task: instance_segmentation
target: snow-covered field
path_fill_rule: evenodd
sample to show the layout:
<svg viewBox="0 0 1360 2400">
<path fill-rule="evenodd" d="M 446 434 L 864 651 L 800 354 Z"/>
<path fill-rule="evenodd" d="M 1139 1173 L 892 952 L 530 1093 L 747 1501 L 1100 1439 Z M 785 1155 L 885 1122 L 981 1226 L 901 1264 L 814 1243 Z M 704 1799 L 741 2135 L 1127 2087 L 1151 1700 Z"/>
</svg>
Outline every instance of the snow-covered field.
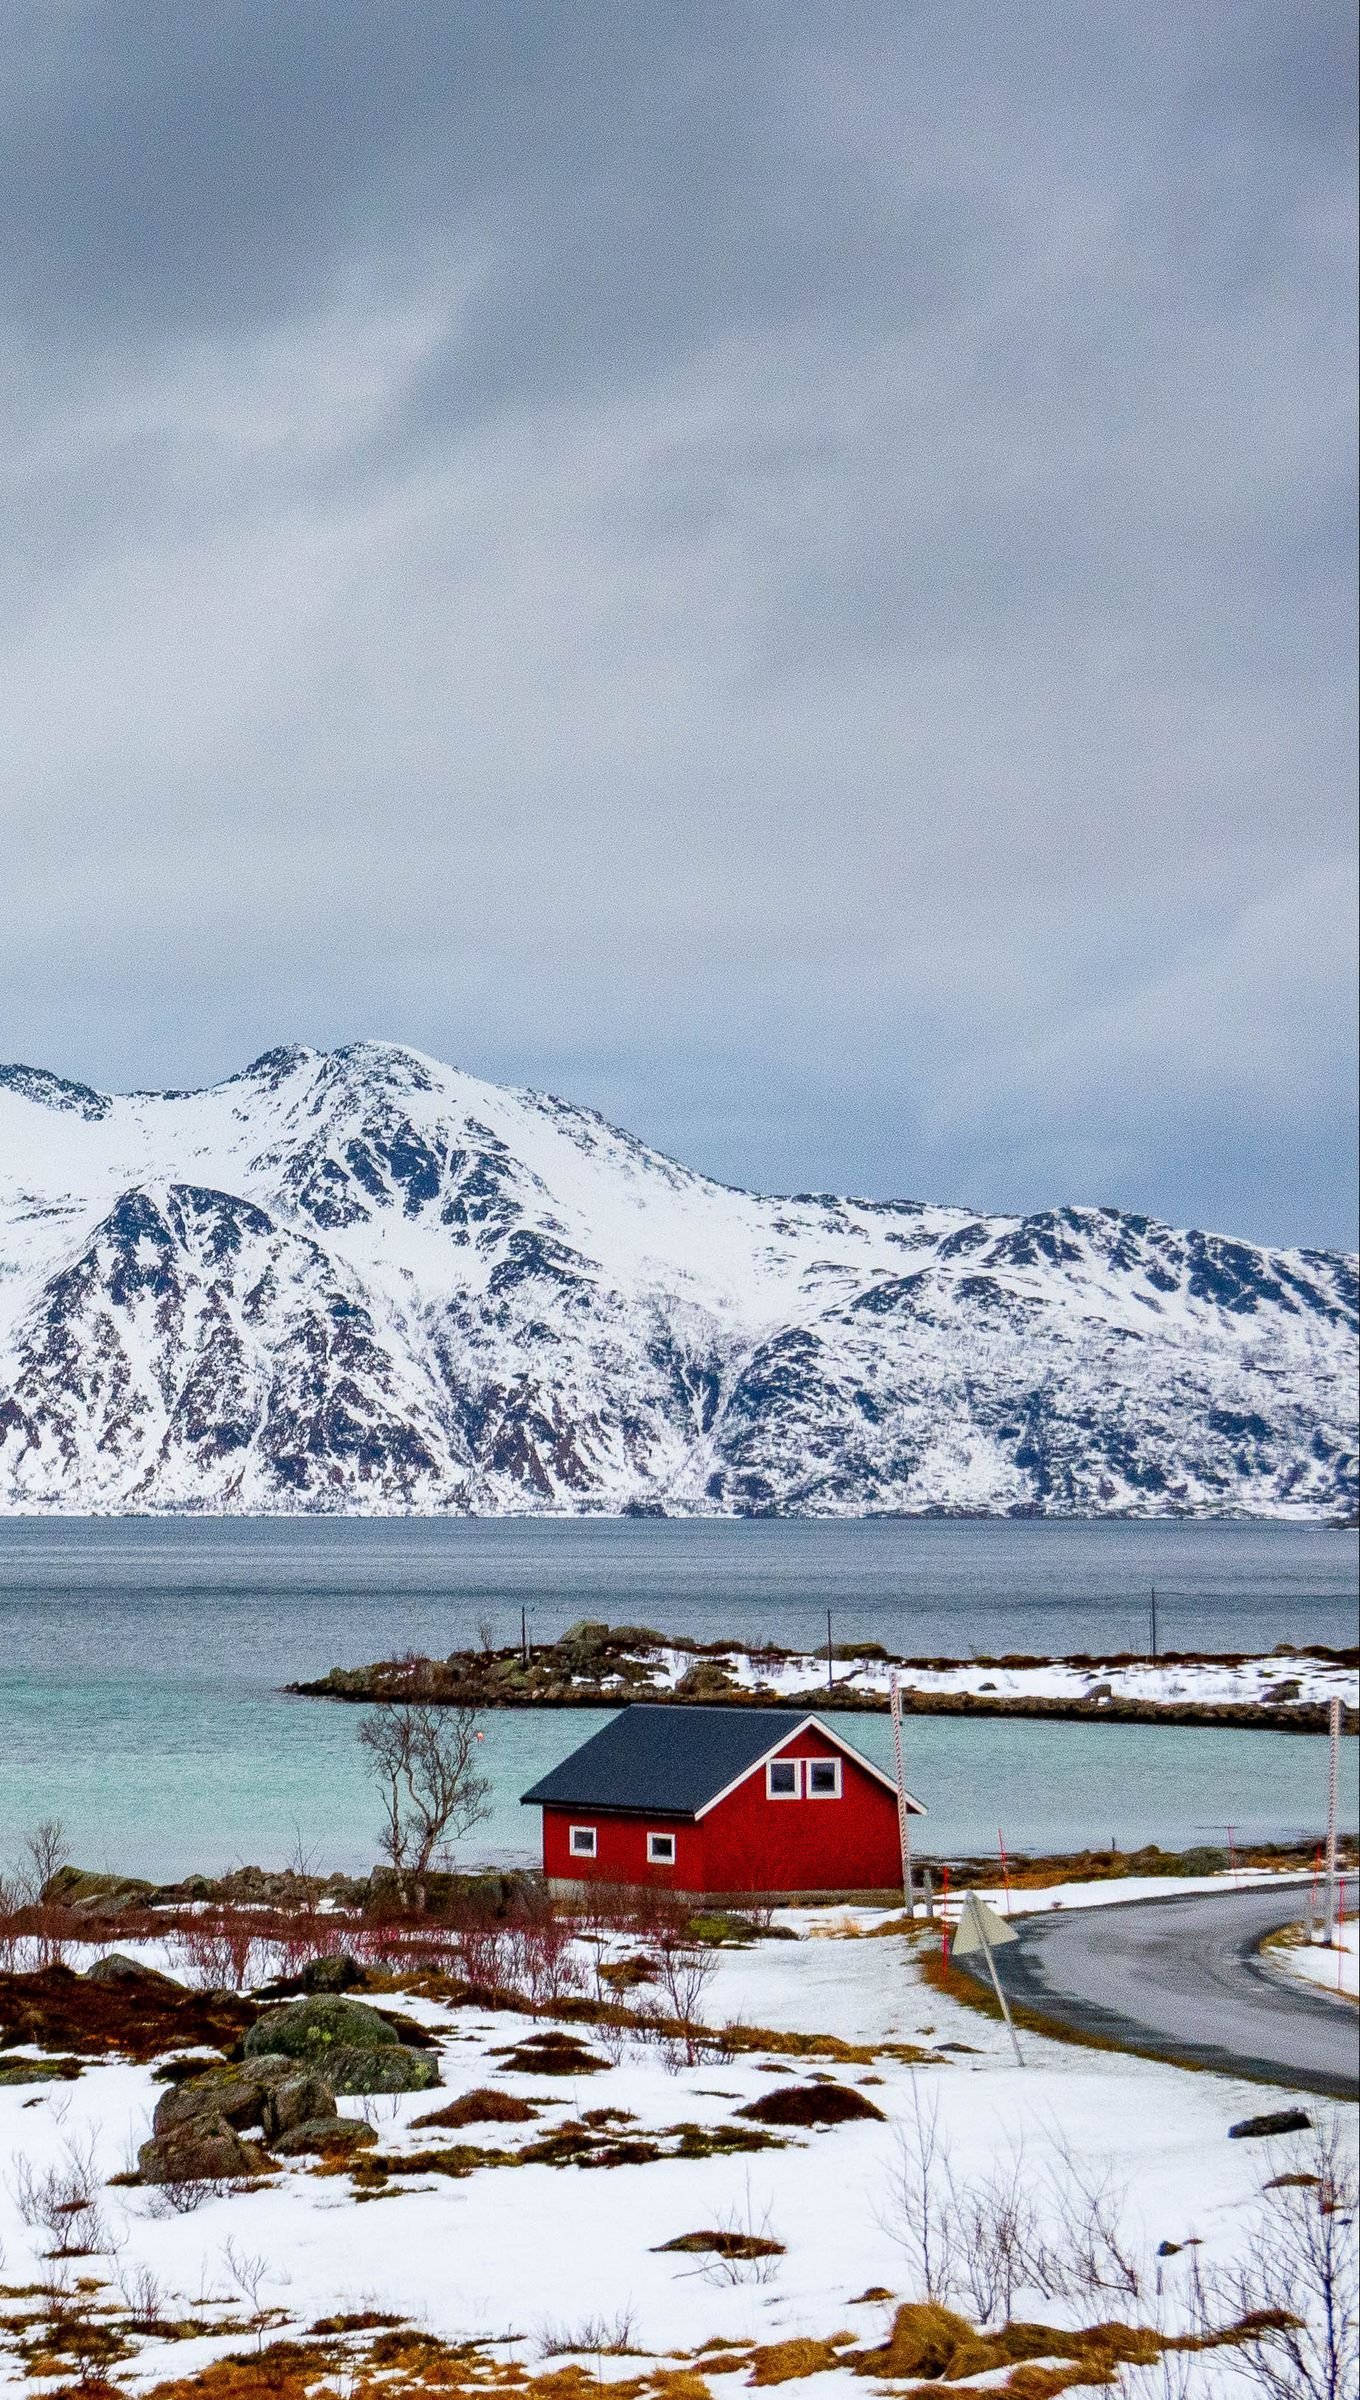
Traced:
<svg viewBox="0 0 1360 2400">
<path fill-rule="evenodd" d="M 1226 2270 L 1248 2245 L 1270 2177 L 1299 2166 L 1287 2143 L 1228 2139 L 1233 2122 L 1291 2099 L 1252 2084 L 1026 2036 L 1019 2070 L 1000 2026 L 929 1987 L 921 1967 L 934 1938 L 879 1934 L 873 1911 L 785 1912 L 800 1936 L 717 1953 L 702 2012 L 708 2023 L 836 2035 L 868 2056 L 803 2058 L 754 2049 L 683 2063 L 648 2041 L 578 2028 L 600 2071 L 561 2081 L 508 2069 L 504 2053 L 544 2021 L 395 1994 L 390 2000 L 439 2034 L 443 2091 L 340 2105 L 368 2115 L 394 2171 L 376 2192 L 295 2161 L 256 2188 L 220 2192 L 178 2215 L 146 2188 L 105 2189 L 99 2249 L 79 2268 L 126 2292 L 151 2275 L 171 2312 L 224 2328 L 171 2342 L 148 2333 L 117 2375 L 136 2393 L 239 2347 L 251 2312 L 273 2312 L 269 2339 L 339 2313 L 386 2310 L 451 2339 L 478 2341 L 530 2366 L 566 2350 L 588 2359 L 595 2377 L 637 2373 L 637 2363 L 607 2355 L 614 2338 L 653 2361 L 721 2340 L 744 2346 L 852 2332 L 857 2345 L 883 2340 L 898 2300 L 923 2297 L 920 2231 L 912 2210 L 926 2184 L 938 2211 L 1015 2173 L 1045 2240 L 1059 2249 L 1092 2194 L 1116 2234 L 1091 2288 L 1060 2295 L 1019 2282 L 1010 2313 L 1076 2326 L 1116 2317 L 1140 2325 L 1187 2322 L 1195 2279 Z M 92 2154 L 104 2179 L 131 2163 L 161 2089 L 148 2066 L 93 2063 L 72 2083 L 0 2088 L 0 2285 L 23 2292 L 52 2271 L 18 2203 L 24 2173 Z M 782 2147 L 610 2167 L 485 2164 L 461 2179 L 419 2170 L 420 2154 L 451 2139 L 513 2152 L 563 2123 L 607 2109 L 619 2134 L 656 2136 L 683 2124 L 721 2133 L 747 2123 L 735 2112 L 777 2087 L 822 2078 L 856 2090 L 884 2119 L 779 2131 Z M 536 2121 L 422 2134 L 413 2120 L 488 2084 L 536 2104 Z M 679 2236 L 711 2227 L 780 2242 L 780 2254 L 748 2264 L 662 2250 Z M 987 2315 L 969 2280 L 976 2261 L 956 2227 L 947 2297 L 973 2321 Z M 1194 2358 L 1196 2392 L 1233 2389 L 1231 2352 Z M 809 2378 L 809 2400 L 861 2389 L 828 2370 Z M 1 2333 L 0 2389 L 29 2390 Z M 1301 2102 L 1318 2123 L 1351 2116 L 1311 2097 Z M 731 2394 L 739 2381 L 706 2358 L 703 2376 Z M 1161 2393 L 1137 2371 L 1127 2389 Z M 5 2303 L 19 2317 L 40 2301 Z"/>
<path fill-rule="evenodd" d="M 1217 1705 L 1324 1703 L 1337 1696 L 1351 1712 L 1360 1707 L 1360 1670 L 1299 1652 L 1255 1658 L 1148 1661 L 1114 1664 L 1037 1660 L 1008 1665 L 961 1661 L 926 1666 L 910 1662 L 899 1668 L 903 1694 L 967 1693 L 1006 1699 L 1090 1700 L 1107 1693 L 1110 1700 Z M 829 1680 L 825 1653 L 777 1657 L 735 1649 L 715 1657 L 706 1653 L 706 1663 L 721 1665 L 736 1691 L 774 1697 L 820 1691 L 832 1707 L 837 1693 L 887 1697 L 891 1662 L 873 1658 L 836 1660 Z M 673 1689 L 696 1664 L 692 1651 L 667 1647 L 635 1654 L 650 1668 L 651 1688 L 658 1692 Z"/>
</svg>

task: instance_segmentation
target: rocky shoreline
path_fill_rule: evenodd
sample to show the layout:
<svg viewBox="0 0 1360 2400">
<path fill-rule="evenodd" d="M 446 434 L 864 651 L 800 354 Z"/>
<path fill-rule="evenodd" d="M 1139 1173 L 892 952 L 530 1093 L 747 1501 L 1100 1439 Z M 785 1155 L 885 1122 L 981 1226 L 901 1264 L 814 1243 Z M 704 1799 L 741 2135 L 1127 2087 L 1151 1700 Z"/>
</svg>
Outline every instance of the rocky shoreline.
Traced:
<svg viewBox="0 0 1360 2400">
<path fill-rule="evenodd" d="M 897 1670 L 904 1713 L 1215 1726 L 1317 1734 L 1328 1729 L 1328 1699 L 1305 1688 L 1305 1675 L 1337 1682 L 1360 1663 L 1359 1651 L 1279 1649 L 1266 1659 L 1178 1652 L 1153 1662 L 1125 1654 L 1044 1660 L 1019 1656 L 965 1660 L 896 1658 L 877 1643 L 840 1645 L 816 1655 L 732 1641 L 708 1645 L 642 1628 L 582 1622 L 554 1643 L 455 1652 L 442 1661 L 411 1654 L 287 1685 L 295 1696 L 364 1704 L 398 1699 L 477 1709 L 616 1708 L 636 1699 L 671 1705 L 714 1705 L 887 1713 L 889 1672 Z M 1185 1685 L 1212 1680 L 1255 1683 L 1252 1695 L 1196 1697 Z M 1360 1710 L 1343 1695 L 1343 1729 L 1360 1731 Z M 987 1675 L 1018 1684 L 1067 1683 L 1067 1689 L 1003 1689 Z M 1154 1693 L 1119 1689 L 1120 1677 L 1162 1684 Z"/>
</svg>

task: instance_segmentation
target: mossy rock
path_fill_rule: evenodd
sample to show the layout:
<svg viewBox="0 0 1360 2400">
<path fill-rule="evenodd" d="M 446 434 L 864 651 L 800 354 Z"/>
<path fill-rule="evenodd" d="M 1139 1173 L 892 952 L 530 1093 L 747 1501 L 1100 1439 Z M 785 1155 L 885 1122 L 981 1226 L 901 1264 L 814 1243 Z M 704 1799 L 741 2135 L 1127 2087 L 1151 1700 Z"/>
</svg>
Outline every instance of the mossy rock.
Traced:
<svg viewBox="0 0 1360 2400">
<path fill-rule="evenodd" d="M 75 2080 L 82 2071 L 82 2061 L 69 2057 L 23 2058 L 0 2059 L 0 2089 L 35 2083 Z"/>
<path fill-rule="evenodd" d="M 364 2122 L 338 2116 L 306 2120 L 274 2140 L 271 2146 L 278 2156 L 317 2155 L 327 2157 L 348 2155 L 377 2144 L 377 2133 Z"/>
<path fill-rule="evenodd" d="M 326 2081 L 337 2095 L 353 2096 L 423 2091 L 441 2084 L 437 2060 L 431 2052 L 415 2050 L 399 2042 L 384 2048 L 350 2048 L 339 2044 L 319 2062 Z"/>
<path fill-rule="evenodd" d="M 347 2052 L 382 2050 L 399 2046 L 400 2037 L 396 2029 L 373 2008 L 338 1994 L 318 1993 L 266 2011 L 247 2033 L 243 2046 L 246 2055 L 281 2054 L 324 2067 L 331 2052 L 341 2048 Z"/>
</svg>

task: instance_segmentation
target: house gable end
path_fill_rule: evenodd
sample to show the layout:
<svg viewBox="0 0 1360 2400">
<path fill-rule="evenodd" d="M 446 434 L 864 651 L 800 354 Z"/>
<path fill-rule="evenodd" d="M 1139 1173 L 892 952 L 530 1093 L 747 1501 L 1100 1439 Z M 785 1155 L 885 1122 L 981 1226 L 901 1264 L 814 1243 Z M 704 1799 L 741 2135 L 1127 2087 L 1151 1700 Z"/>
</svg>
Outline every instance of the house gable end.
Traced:
<svg viewBox="0 0 1360 2400">
<path fill-rule="evenodd" d="M 843 1737 L 814 1714 L 809 1714 L 791 1729 L 786 1726 L 761 1754 L 695 1810 L 694 1821 L 699 1823 L 805 1733 L 812 1730 L 827 1741 L 840 1756 L 851 1761 L 866 1776 L 897 1800 L 897 1787 L 894 1779 L 868 1759 Z M 916 1815 L 927 1814 L 924 1803 L 905 1793 L 907 1812 Z"/>
</svg>

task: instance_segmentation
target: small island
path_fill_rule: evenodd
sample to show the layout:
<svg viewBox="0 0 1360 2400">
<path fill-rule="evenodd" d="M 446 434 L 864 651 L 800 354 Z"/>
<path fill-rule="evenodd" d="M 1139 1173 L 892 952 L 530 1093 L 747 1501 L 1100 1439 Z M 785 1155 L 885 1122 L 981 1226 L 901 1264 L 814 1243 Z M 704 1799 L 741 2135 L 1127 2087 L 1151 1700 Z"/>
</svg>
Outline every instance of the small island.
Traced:
<svg viewBox="0 0 1360 2400">
<path fill-rule="evenodd" d="M 1325 1733 L 1331 1700 L 1341 1699 L 1345 1731 L 1360 1728 L 1360 1650 L 1281 1645 L 1266 1657 L 1173 1652 L 1155 1659 L 1130 1653 L 1045 1659 L 1021 1655 L 959 1659 L 896 1657 L 877 1641 L 847 1642 L 809 1652 L 731 1640 L 707 1643 L 642 1627 L 581 1620 L 556 1641 L 455 1651 L 442 1660 L 411 1653 L 288 1685 L 299 1696 L 362 1703 L 418 1698 L 433 1704 L 482 1709 L 615 1708 L 630 1701 L 886 1712 L 895 1670 L 904 1712 L 1227 1726 Z"/>
</svg>

